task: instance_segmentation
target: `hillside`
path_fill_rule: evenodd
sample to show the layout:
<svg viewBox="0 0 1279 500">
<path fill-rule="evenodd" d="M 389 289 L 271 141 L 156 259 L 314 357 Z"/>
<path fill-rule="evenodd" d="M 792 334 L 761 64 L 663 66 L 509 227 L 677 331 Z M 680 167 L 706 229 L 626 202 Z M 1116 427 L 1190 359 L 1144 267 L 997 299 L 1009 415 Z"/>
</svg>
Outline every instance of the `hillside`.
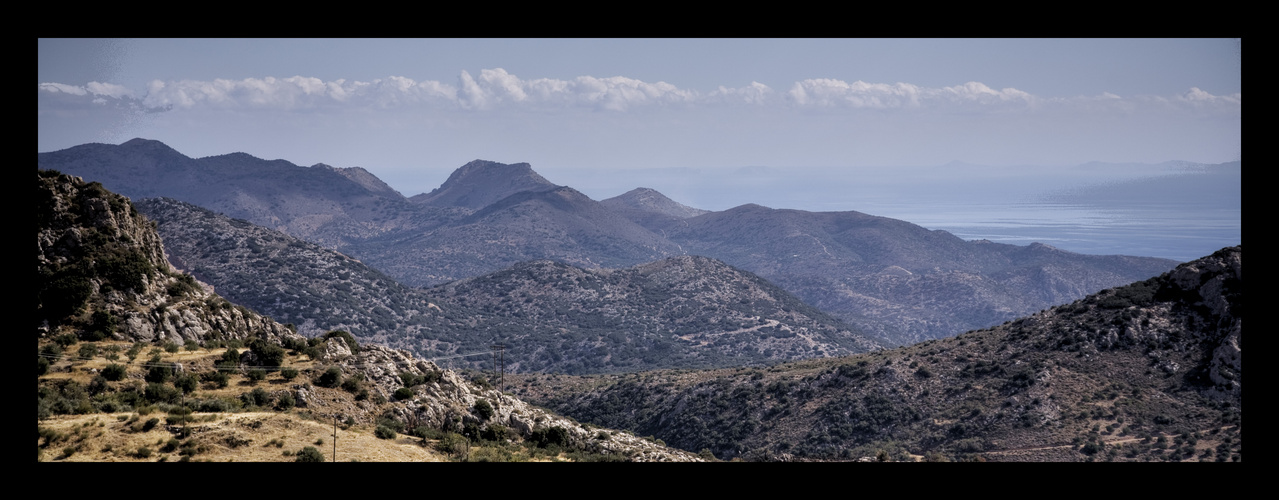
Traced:
<svg viewBox="0 0 1279 500">
<path fill-rule="evenodd" d="M 643 373 L 586 377 L 526 375 L 514 381 L 523 397 L 584 421 L 651 434 L 687 450 L 708 449 L 721 458 L 740 457 L 761 460 L 844 460 L 870 456 L 904 460 L 913 455 L 935 460 L 992 460 L 1237 461 L 1241 459 L 1241 326 L 1242 318 L 1241 247 L 1232 247 L 1183 265 L 1158 277 L 1105 291 L 998 326 L 897 349 L 834 359 L 811 360 L 763 368 Z"/>
<path fill-rule="evenodd" d="M 680 367 L 712 367 L 848 354 L 880 348 L 874 341 L 757 277 L 707 258 L 679 257 L 614 271 L 585 269 L 548 261 L 531 261 L 494 273 L 427 290 L 408 288 L 354 259 L 283 234 L 173 200 L 149 199 L 138 202 L 142 212 L 156 219 L 171 259 L 236 302 L 295 326 L 308 337 L 334 329 L 348 330 L 361 340 L 404 349 L 429 357 L 486 352 L 493 342 L 507 343 L 511 371 L 554 371 L 577 373 Z M 488 363 L 484 357 L 474 357 L 469 363 Z"/>
<path fill-rule="evenodd" d="M 313 446 L 303 446 L 323 431 L 315 422 L 343 424 L 338 440 L 351 458 L 395 460 L 450 457 L 487 461 L 532 460 L 695 461 L 697 457 L 633 435 L 581 425 L 532 406 L 494 388 L 481 377 L 468 378 L 414 357 L 408 352 L 358 342 L 350 333 L 334 330 L 308 340 L 284 325 L 226 301 L 168 263 L 154 224 L 138 213 L 128 199 L 75 177 L 40 169 L 37 188 L 38 250 L 37 257 L 38 445 L 39 459 L 112 461 L 333 459 Z M 385 454 L 361 448 L 369 435 L 396 443 L 378 446 Z M 261 453 L 261 447 L 275 447 L 275 453 Z M 411 449 L 429 446 L 442 453 Z"/>
<path fill-rule="evenodd" d="M 40 166 L 87 177 L 134 198 L 167 196 L 346 253 L 408 286 L 425 287 L 488 274 L 528 260 L 554 260 L 585 268 L 624 268 L 675 256 L 700 254 L 766 278 L 806 302 L 851 324 L 889 345 L 901 345 L 990 326 L 1107 288 L 1155 276 L 1176 266 L 1172 260 L 1124 256 L 1081 255 L 1038 244 L 1019 246 L 970 241 L 903 221 L 855 212 L 812 212 L 747 205 L 708 214 L 682 205 L 652 190 L 638 189 L 600 203 L 571 188 L 550 183 L 527 164 L 504 164 L 477 159 L 457 169 L 440 188 L 409 201 L 362 168 L 340 169 L 321 164 L 303 168 L 283 160 L 262 160 L 241 152 L 193 160 L 156 141 L 136 139 L 120 145 L 90 144 L 37 155 Z"/>
</svg>

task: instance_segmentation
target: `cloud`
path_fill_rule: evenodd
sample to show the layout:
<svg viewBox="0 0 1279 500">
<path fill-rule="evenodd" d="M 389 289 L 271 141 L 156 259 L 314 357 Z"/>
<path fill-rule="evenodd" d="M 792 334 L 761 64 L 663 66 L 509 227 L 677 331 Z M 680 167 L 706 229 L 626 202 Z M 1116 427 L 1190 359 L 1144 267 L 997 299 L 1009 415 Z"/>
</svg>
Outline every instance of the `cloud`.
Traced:
<svg viewBox="0 0 1279 500">
<path fill-rule="evenodd" d="M 1133 112 L 1146 107 L 1239 111 L 1242 94 L 1214 95 L 1194 87 L 1182 95 L 1121 97 L 1112 93 L 1071 98 L 1042 98 L 1015 88 L 996 89 L 977 81 L 933 89 L 908 83 L 874 83 L 828 79 L 809 79 L 796 82 L 784 93 L 757 82 L 738 88 L 720 87 L 708 94 L 662 82 L 648 82 L 623 76 L 605 77 L 581 76 L 570 79 L 523 79 L 500 68 L 481 70 L 477 77 L 463 70 L 454 84 L 396 76 L 364 82 L 344 79 L 325 81 L 314 77 L 262 78 L 199 80 L 151 81 L 141 93 L 117 84 L 94 82 L 81 86 L 42 82 L 37 87 L 42 96 L 60 95 L 62 99 L 86 98 L 86 102 L 131 102 L 146 110 L 221 109 L 302 111 L 333 108 L 468 110 L 476 113 L 513 108 L 543 111 L 582 109 L 621 113 L 650 108 L 692 108 L 726 106 L 745 106 L 763 109 L 888 110 L 986 112 L 1036 112 L 1044 109 Z"/>
</svg>

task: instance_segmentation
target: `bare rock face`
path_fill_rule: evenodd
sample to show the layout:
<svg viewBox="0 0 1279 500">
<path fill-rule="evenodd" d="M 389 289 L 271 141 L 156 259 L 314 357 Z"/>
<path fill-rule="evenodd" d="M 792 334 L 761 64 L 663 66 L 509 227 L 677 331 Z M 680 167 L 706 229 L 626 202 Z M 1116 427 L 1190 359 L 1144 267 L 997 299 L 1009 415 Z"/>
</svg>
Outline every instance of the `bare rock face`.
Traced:
<svg viewBox="0 0 1279 500">
<path fill-rule="evenodd" d="M 73 333 L 87 339 L 111 338 L 149 342 L 199 343 L 211 339 L 244 339 L 256 335 L 275 342 L 298 335 L 281 324 L 225 301 L 189 275 L 176 271 L 168 261 L 153 222 L 138 213 L 128 198 L 109 192 L 101 184 L 51 171 L 39 171 L 38 176 L 37 205 L 38 236 L 37 327 L 41 334 Z"/>
</svg>

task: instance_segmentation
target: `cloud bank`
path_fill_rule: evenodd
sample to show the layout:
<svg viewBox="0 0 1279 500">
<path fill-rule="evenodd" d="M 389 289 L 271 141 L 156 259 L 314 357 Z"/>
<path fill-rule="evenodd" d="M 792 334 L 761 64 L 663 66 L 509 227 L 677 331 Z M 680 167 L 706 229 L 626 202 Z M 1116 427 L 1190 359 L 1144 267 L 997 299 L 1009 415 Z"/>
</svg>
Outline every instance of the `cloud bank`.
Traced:
<svg viewBox="0 0 1279 500">
<path fill-rule="evenodd" d="M 142 91 L 111 83 L 91 82 L 82 86 L 56 82 L 37 84 L 41 97 L 106 104 L 112 102 L 148 111 L 215 109 L 302 111 L 335 108 L 397 109 L 406 108 L 482 111 L 513 109 L 544 110 L 585 109 L 619 113 L 645 109 L 688 109 L 729 106 L 770 109 L 831 110 L 950 110 L 1002 112 L 1101 107 L 1130 112 L 1143 107 L 1206 110 L 1238 114 L 1241 106 L 1241 93 L 1216 96 L 1193 87 L 1181 95 L 1121 97 L 1113 94 L 1067 98 L 1042 98 L 1014 88 L 995 89 L 977 81 L 933 89 L 907 83 L 873 83 L 827 79 L 809 79 L 796 82 L 783 92 L 757 82 L 738 88 L 722 87 L 706 93 L 680 88 L 665 82 L 648 82 L 621 76 L 604 78 L 581 76 L 571 79 L 524 79 L 498 68 L 482 70 L 476 77 L 463 70 L 455 84 L 395 76 L 366 82 L 342 79 L 327 81 L 312 77 L 262 78 L 199 80 L 153 81 Z"/>
</svg>

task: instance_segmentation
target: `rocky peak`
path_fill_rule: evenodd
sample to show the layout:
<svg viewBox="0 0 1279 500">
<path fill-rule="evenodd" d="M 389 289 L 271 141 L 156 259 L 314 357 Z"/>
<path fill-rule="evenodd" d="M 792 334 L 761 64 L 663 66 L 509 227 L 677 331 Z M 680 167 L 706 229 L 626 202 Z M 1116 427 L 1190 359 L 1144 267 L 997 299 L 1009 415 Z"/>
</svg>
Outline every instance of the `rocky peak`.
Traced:
<svg viewBox="0 0 1279 500">
<path fill-rule="evenodd" d="M 475 160 L 455 170 L 440 187 L 428 193 L 415 196 L 409 199 L 415 202 L 436 206 L 457 206 L 475 209 L 479 209 L 516 193 L 527 191 L 545 191 L 558 187 L 535 172 L 528 163 L 505 164 L 482 160 Z"/>
</svg>

